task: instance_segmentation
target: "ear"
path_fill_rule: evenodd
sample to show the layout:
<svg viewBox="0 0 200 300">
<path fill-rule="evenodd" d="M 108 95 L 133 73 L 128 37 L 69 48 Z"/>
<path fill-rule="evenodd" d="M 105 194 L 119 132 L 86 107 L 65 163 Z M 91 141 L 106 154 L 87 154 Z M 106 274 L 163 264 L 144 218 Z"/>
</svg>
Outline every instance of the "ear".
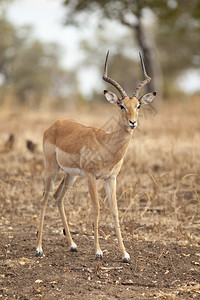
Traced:
<svg viewBox="0 0 200 300">
<path fill-rule="evenodd" d="M 156 95 L 156 92 L 152 92 L 154 93 L 150 93 L 144 94 L 144 95 L 140 97 L 139 102 L 143 104 L 147 104 L 151 103 L 154 99 Z"/>
<path fill-rule="evenodd" d="M 119 99 L 115 93 L 105 90 L 104 89 L 104 93 L 106 100 L 107 98 L 107 101 L 113 104 L 115 104 L 119 105 L 120 100 Z"/>
</svg>

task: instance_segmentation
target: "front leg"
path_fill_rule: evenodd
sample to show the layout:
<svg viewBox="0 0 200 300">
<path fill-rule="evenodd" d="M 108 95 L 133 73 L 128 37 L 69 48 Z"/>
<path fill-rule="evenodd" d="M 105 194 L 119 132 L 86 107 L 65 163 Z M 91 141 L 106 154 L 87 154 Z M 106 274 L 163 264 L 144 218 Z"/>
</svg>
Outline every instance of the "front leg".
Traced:
<svg viewBox="0 0 200 300">
<path fill-rule="evenodd" d="M 103 255 L 103 254 L 100 248 L 99 243 L 98 231 L 99 215 L 100 209 L 98 195 L 97 191 L 96 180 L 94 176 L 90 174 L 88 176 L 88 186 L 90 194 L 92 201 L 93 208 L 94 212 L 94 239 L 95 247 L 96 259 L 98 258 L 102 259 Z"/>
<path fill-rule="evenodd" d="M 126 251 L 124 246 L 120 228 L 118 212 L 118 209 L 116 197 L 116 177 L 114 176 L 112 176 L 106 180 L 105 181 L 105 185 L 106 191 L 110 206 L 114 222 L 116 234 L 117 236 L 119 247 L 122 253 L 122 258 L 124 263 L 125 262 L 126 263 L 130 261 L 130 257 L 128 253 Z"/>
</svg>

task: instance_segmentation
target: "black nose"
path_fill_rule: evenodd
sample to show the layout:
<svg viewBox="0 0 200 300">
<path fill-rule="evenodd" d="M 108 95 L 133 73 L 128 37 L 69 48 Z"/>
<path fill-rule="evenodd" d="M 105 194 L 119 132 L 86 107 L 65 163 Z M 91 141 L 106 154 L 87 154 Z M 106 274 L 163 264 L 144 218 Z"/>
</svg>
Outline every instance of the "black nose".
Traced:
<svg viewBox="0 0 200 300">
<path fill-rule="evenodd" d="M 136 121 L 132 122 L 133 121 L 129 120 L 129 123 L 133 125 L 136 125 Z"/>
</svg>

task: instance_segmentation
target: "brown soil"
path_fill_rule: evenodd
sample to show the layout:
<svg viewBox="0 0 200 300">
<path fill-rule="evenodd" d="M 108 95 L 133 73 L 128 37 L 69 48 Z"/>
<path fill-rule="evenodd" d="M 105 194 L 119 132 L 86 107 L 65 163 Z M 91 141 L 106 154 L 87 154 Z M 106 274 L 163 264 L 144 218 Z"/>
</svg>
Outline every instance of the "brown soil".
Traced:
<svg viewBox="0 0 200 300">
<path fill-rule="evenodd" d="M 2 114 L 0 152 L 0 223 L 1 227 L 0 246 L 0 298 L 5 299 L 134 299 L 200 299 L 200 221 L 199 217 L 200 177 L 200 135 L 199 105 L 187 115 L 187 124 L 180 123 L 186 108 L 180 112 L 180 107 L 174 108 L 173 113 L 166 109 L 156 117 L 141 120 L 141 128 L 135 134 L 135 139 L 128 152 L 118 179 L 117 193 L 122 231 L 127 250 L 131 256 L 131 264 L 125 264 L 121 261 L 108 204 L 102 182 L 98 183 L 101 208 L 100 233 L 100 244 L 104 254 L 103 261 L 94 261 L 94 254 L 92 221 L 92 210 L 85 179 L 79 178 L 65 200 L 66 211 L 74 240 L 78 246 L 78 253 L 71 253 L 64 237 L 55 202 L 51 195 L 45 219 L 43 245 L 44 255 L 40 258 L 35 257 L 36 234 L 40 209 L 39 205 L 43 189 L 43 160 L 41 146 L 42 132 L 54 121 L 54 117 L 35 114 L 20 115 Z M 100 123 L 106 117 L 98 113 L 100 117 L 97 121 L 85 113 L 81 120 L 91 124 Z M 38 145 L 32 149 L 26 148 L 26 138 Z M 10 147 L 7 142 L 11 133 L 15 135 L 15 143 Z"/>
</svg>

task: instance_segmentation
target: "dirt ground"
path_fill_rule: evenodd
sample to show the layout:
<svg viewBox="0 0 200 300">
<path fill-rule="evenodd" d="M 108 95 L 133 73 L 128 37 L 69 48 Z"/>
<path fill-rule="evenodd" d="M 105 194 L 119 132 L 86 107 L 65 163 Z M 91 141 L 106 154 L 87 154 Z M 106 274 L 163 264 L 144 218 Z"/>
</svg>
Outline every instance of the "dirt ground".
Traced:
<svg viewBox="0 0 200 300">
<path fill-rule="evenodd" d="M 125 245 L 131 257 L 131 263 L 123 263 L 118 248 L 112 220 L 102 180 L 98 184 L 101 209 L 100 222 L 100 244 L 104 254 L 103 261 L 94 261 L 94 246 L 92 209 L 85 178 L 80 178 L 70 190 L 65 200 L 65 207 L 73 238 L 78 246 L 78 252 L 71 254 L 64 238 L 56 204 L 51 194 L 45 220 L 43 242 L 44 255 L 40 258 L 35 257 L 35 248 L 41 197 L 43 192 L 43 179 L 42 132 L 58 118 L 79 118 L 80 121 L 110 129 L 117 118 L 115 109 L 107 106 L 96 109 L 63 113 L 25 112 L 27 113 L 1 111 L 0 132 L 0 224 L 1 228 L 0 243 L 0 298 L 5 299 L 143 299 L 200 299 L 200 117 L 200 98 L 190 103 L 176 104 L 172 102 L 165 106 L 157 113 L 153 111 L 141 111 L 140 127 L 136 130 L 117 181 L 117 194 L 121 226 Z M 60 174 L 57 183 L 62 179 Z"/>
</svg>

